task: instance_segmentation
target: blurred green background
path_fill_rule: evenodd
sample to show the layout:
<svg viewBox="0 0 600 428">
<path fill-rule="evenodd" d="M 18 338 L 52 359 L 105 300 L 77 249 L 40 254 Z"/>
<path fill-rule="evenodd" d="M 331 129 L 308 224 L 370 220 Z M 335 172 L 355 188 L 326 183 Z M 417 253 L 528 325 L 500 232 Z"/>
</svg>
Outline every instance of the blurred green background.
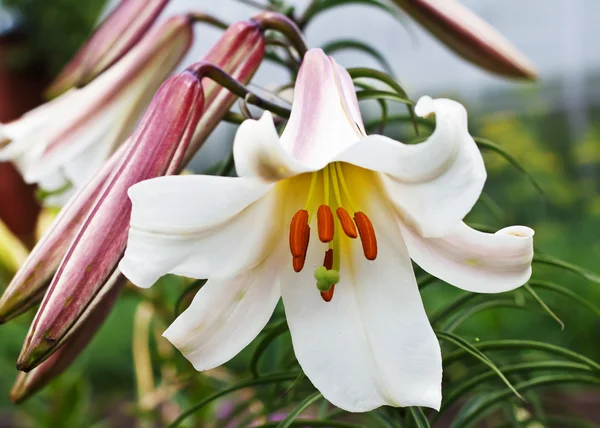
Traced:
<svg viewBox="0 0 600 428">
<path fill-rule="evenodd" d="M 592 119 L 582 132 L 572 133 L 566 108 L 546 102 L 547 96 L 559 90 L 561 82 L 549 80 L 541 84 L 491 90 L 475 105 L 466 102 L 470 115 L 472 133 L 495 142 L 515 157 L 543 188 L 544 194 L 540 194 L 525 177 L 496 153 L 486 152 L 485 159 L 489 177 L 485 190 L 487 203 L 478 203 L 468 220 L 498 229 L 513 224 L 526 224 L 536 229 L 535 241 L 537 250 L 596 271 L 600 271 L 600 192 L 600 121 L 598 99 L 592 99 L 584 113 Z M 95 339 L 74 366 L 41 393 L 21 406 L 15 406 L 8 401 L 8 394 L 16 373 L 15 362 L 33 313 L 0 327 L 0 426 L 45 426 L 49 427 L 110 426 L 128 426 L 135 415 L 136 387 L 132 354 L 133 314 L 141 299 L 137 293 L 127 291 Z M 104 4 L 103 0 L 78 1 L 74 0 L 4 0 L 0 5 L 11 10 L 14 21 L 3 20 L 5 34 L 22 34 L 17 48 L 0 57 L 3 67 L 22 72 L 37 67 L 36 80 L 55 75 L 90 32 Z M 600 317 L 552 292 L 539 291 L 540 295 L 565 324 L 565 330 L 545 312 L 529 312 L 513 308 L 496 308 L 479 314 L 460 327 L 458 332 L 466 337 L 484 339 L 530 339 L 560 344 L 600 362 Z M 573 274 L 555 268 L 535 265 L 536 276 L 562 285 L 596 305 L 600 301 L 600 286 Z M 444 284 L 434 284 L 424 291 L 426 306 L 430 313 L 458 295 L 460 291 Z M 170 301 L 186 285 L 180 280 L 167 278 L 161 288 L 169 290 Z M 406 128 L 389 125 L 386 133 L 399 138 L 408 134 Z M 586 88 L 600 88 L 600 75 L 586 79 Z M 461 99 L 460 90 L 432 95 Z M 522 106 L 517 113 L 510 108 L 502 108 L 502 104 Z M 590 399 L 598 402 L 600 396 L 594 394 Z M 368 111 L 375 118 L 376 107 Z"/>
</svg>

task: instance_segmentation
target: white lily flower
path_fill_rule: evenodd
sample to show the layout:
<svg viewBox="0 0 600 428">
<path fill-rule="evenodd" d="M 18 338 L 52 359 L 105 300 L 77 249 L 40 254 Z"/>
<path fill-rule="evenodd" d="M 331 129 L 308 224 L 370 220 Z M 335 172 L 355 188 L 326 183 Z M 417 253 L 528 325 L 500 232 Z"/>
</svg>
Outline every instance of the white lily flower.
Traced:
<svg viewBox="0 0 600 428">
<path fill-rule="evenodd" d="M 0 161 L 14 161 L 27 183 L 37 183 L 46 191 L 52 193 L 66 188 L 71 184 L 75 188 L 64 195 L 55 196 L 45 202 L 62 204 L 95 173 L 105 161 L 128 136 L 143 111 L 160 85 L 169 75 L 188 50 L 193 36 L 191 21 L 188 17 L 181 16 L 172 18 L 145 37 L 112 67 L 83 88 L 71 90 L 51 101 L 27 113 L 18 120 L 0 126 Z"/>
<path fill-rule="evenodd" d="M 266 112 L 260 120 L 247 120 L 240 126 L 233 145 L 238 177 L 178 176 L 153 179 L 135 185 L 128 191 L 133 203 L 128 246 L 119 268 L 133 283 L 148 288 L 164 273 L 209 279 L 188 308 L 163 334 L 200 370 L 211 369 L 228 361 L 250 343 L 267 323 L 281 295 L 297 359 L 306 375 L 329 402 L 347 411 L 364 412 L 383 405 L 440 407 L 442 370 L 440 347 L 423 307 L 411 263 L 411 258 L 432 274 L 464 290 L 488 293 L 507 291 L 524 284 L 530 276 L 533 252 L 532 229 L 516 225 L 492 234 L 477 232 L 461 222 L 479 197 L 486 177 L 483 160 L 467 128 L 466 111 L 458 102 L 422 97 L 415 108 L 419 116 L 436 115 L 437 127 L 424 143 L 409 146 L 379 135 L 366 136 L 352 82 L 348 73 L 320 50 L 311 50 L 305 57 L 297 80 L 291 117 L 281 137 L 277 133 L 270 113 Z"/>
</svg>

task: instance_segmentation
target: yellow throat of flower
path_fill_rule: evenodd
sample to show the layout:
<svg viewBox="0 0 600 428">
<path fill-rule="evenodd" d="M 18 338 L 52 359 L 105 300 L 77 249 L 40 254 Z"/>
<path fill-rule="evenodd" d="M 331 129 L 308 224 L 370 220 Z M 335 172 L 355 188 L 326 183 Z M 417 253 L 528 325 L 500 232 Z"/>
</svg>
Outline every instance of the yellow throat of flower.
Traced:
<svg viewBox="0 0 600 428">
<path fill-rule="evenodd" d="M 357 210 L 345 180 L 341 162 L 335 162 L 328 165 L 323 169 L 312 173 L 308 194 L 304 208 L 297 211 L 291 221 L 289 238 L 290 250 L 293 257 L 292 264 L 295 272 L 301 272 L 304 266 L 310 238 L 310 223 L 315 210 L 317 215 L 318 236 L 320 241 L 328 244 L 328 248 L 325 252 L 323 265 L 315 269 L 314 276 L 317 282 L 317 287 L 321 293 L 322 298 L 327 302 L 332 301 L 335 285 L 340 281 L 340 267 L 341 239 L 355 239 L 360 236 L 364 256 L 369 260 L 374 260 L 377 256 L 377 240 L 372 223 L 365 213 Z M 323 185 L 322 202 L 317 191 L 321 176 Z M 332 215 L 335 209 L 336 216 Z"/>
</svg>

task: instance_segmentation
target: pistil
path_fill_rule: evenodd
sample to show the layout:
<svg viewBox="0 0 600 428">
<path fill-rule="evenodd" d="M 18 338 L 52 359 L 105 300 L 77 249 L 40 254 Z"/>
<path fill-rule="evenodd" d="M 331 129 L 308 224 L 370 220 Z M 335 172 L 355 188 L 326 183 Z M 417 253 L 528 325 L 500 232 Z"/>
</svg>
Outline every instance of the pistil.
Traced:
<svg viewBox="0 0 600 428">
<path fill-rule="evenodd" d="M 356 206 L 350 194 L 342 166 L 338 161 L 328 165 L 321 171 L 313 172 L 304 209 L 297 211 L 293 217 L 290 226 L 290 248 L 293 258 L 293 267 L 295 272 L 299 272 L 304 268 L 310 237 L 310 225 L 313 213 L 316 211 L 317 218 L 318 236 L 321 242 L 329 244 L 324 256 L 323 265 L 316 268 L 314 274 L 320 294 L 324 301 L 328 302 L 332 300 L 335 286 L 340 280 L 341 251 L 342 247 L 341 240 L 343 236 L 353 239 L 360 238 L 364 255 L 368 260 L 375 260 L 378 252 L 377 240 L 373 226 L 369 218 L 364 212 L 356 210 Z M 323 176 L 323 192 L 320 196 L 323 203 L 319 204 L 316 188 L 321 172 Z M 336 216 L 333 215 L 332 207 L 335 208 Z M 333 191 L 333 201 L 329 200 Z"/>
</svg>

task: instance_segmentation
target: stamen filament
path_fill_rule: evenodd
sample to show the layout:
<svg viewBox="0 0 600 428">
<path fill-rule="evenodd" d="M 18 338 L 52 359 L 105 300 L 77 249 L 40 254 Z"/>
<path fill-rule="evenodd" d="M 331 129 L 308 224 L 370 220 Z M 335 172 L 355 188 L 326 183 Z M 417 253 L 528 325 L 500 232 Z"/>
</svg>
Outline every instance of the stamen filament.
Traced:
<svg viewBox="0 0 600 428">
<path fill-rule="evenodd" d="M 333 166 L 329 168 L 331 175 L 334 193 L 338 207 L 342 207 L 342 203 L 339 185 L 335 166 Z"/>
<path fill-rule="evenodd" d="M 362 244 L 364 256 L 369 260 L 375 260 L 378 252 L 376 235 L 372 223 L 365 213 L 359 211 L 355 213 L 354 218 L 360 237 Z"/>
<path fill-rule="evenodd" d="M 324 201 L 325 205 L 329 205 L 330 192 L 329 177 L 329 165 L 328 165 L 324 168 L 323 172 L 324 184 Z"/>
<path fill-rule="evenodd" d="M 356 211 L 354 202 L 353 201 L 346 183 L 341 164 L 340 162 L 336 162 L 335 164 L 335 168 L 336 168 L 342 190 L 344 193 L 345 198 L 347 199 L 351 209 L 354 213 Z"/>
<path fill-rule="evenodd" d="M 316 188 L 317 181 L 318 177 L 318 171 L 314 171 L 316 172 L 313 172 L 311 177 L 311 181 L 307 198 L 304 208 L 304 210 L 311 211 L 310 208 L 312 204 Z"/>
</svg>

